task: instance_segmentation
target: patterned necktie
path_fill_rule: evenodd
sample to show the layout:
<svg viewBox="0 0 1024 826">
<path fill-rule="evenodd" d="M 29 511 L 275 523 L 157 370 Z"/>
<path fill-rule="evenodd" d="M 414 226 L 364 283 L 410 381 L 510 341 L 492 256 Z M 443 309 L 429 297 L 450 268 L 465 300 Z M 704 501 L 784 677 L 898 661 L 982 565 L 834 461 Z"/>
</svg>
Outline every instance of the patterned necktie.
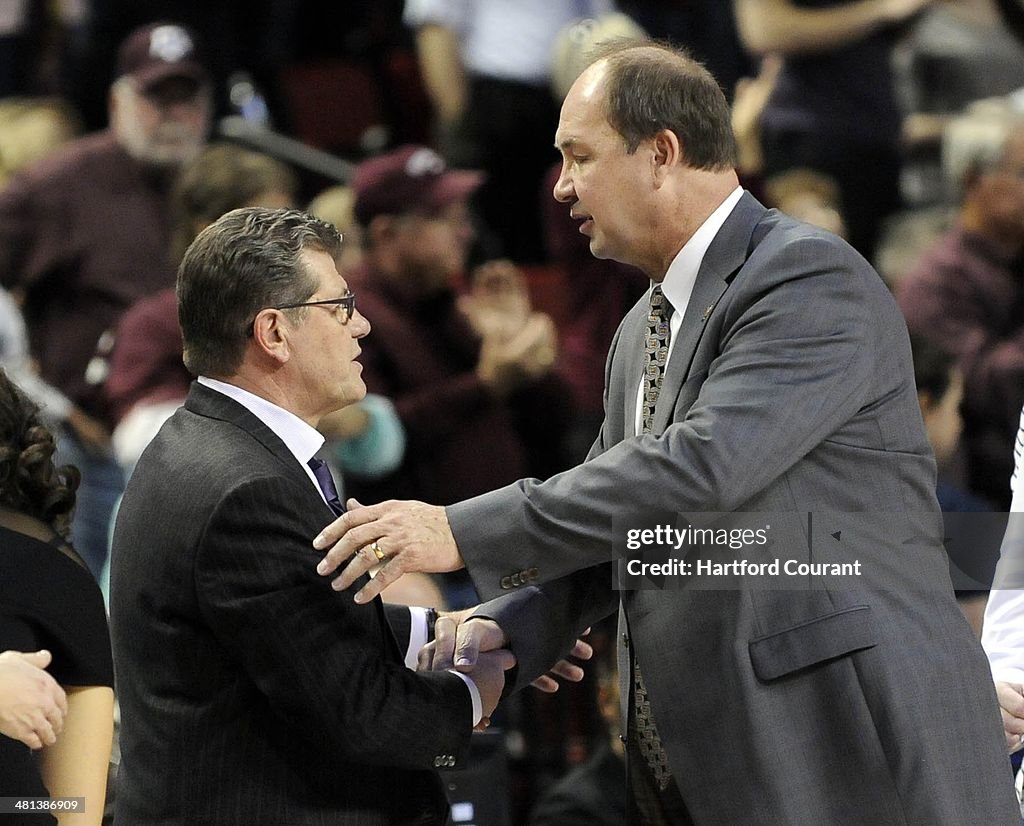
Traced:
<svg viewBox="0 0 1024 826">
<path fill-rule="evenodd" d="M 643 383 L 643 393 L 641 415 L 641 434 L 649 434 L 652 430 L 654 408 L 661 390 L 668 356 L 670 337 L 670 323 L 673 307 L 664 296 L 659 284 L 652 289 L 645 345 L 646 356 Z M 660 789 L 664 791 L 672 780 L 666 753 L 657 730 L 644 680 L 634 649 L 633 666 L 633 695 L 637 744 Z"/>
<path fill-rule="evenodd" d="M 315 477 L 328 505 L 336 515 L 341 515 L 345 510 L 340 500 L 338 491 L 327 463 L 313 456 L 307 463 Z"/>
</svg>

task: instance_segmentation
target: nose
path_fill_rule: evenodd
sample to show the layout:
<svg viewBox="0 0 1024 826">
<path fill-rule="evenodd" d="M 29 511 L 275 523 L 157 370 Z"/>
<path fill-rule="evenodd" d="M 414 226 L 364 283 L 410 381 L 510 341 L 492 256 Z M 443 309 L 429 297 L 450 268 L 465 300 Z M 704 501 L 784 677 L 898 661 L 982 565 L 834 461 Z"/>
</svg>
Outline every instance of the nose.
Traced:
<svg viewBox="0 0 1024 826">
<path fill-rule="evenodd" d="M 574 188 L 570 178 L 567 173 L 567 164 L 563 161 L 559 176 L 554 186 L 552 194 L 556 201 L 563 203 L 567 203 L 574 200 Z"/>
<path fill-rule="evenodd" d="M 161 108 L 165 116 L 172 118 L 179 118 L 192 112 L 196 107 L 195 102 L 191 99 L 177 99 L 165 102 Z"/>
<path fill-rule="evenodd" d="M 353 315 L 349 321 L 350 333 L 353 338 L 359 339 L 365 337 L 371 330 L 371 326 L 367 318 L 356 308 Z"/>
</svg>

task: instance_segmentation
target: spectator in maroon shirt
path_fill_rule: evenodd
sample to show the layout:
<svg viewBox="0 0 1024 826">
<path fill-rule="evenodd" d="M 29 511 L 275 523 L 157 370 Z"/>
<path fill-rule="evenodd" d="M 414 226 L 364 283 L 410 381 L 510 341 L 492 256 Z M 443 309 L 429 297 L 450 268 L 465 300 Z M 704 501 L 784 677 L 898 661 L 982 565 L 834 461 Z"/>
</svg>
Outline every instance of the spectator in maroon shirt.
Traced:
<svg viewBox="0 0 1024 826">
<path fill-rule="evenodd" d="M 1008 507 L 1011 450 L 1024 397 L 1024 163 L 1024 122 L 1008 116 L 974 119 L 955 127 L 950 147 L 963 171 L 964 197 L 956 225 L 934 245 L 897 285 L 897 296 L 911 331 L 955 354 L 965 379 L 963 409 L 968 485 L 973 492 Z"/>
<path fill-rule="evenodd" d="M 179 166 L 201 148 L 209 126 L 210 98 L 209 78 L 189 31 L 174 24 L 154 24 L 134 31 L 120 47 L 117 76 L 110 90 L 110 129 L 74 141 L 13 180 L 0 196 L 0 284 L 23 297 L 31 350 L 43 378 L 67 396 L 88 419 L 89 427 L 65 426 L 58 436 L 63 461 L 78 466 L 83 474 L 73 532 L 74 545 L 97 574 L 105 561 L 110 512 L 124 484 L 120 469 L 109 452 L 110 417 L 102 390 L 111 333 L 122 313 L 135 301 L 173 284 L 174 272 L 168 253 L 170 221 L 166 205 L 169 188 Z"/>
<path fill-rule="evenodd" d="M 448 170 L 440 156 L 425 147 L 409 146 L 362 163 L 354 177 L 355 213 L 364 230 L 365 256 L 362 265 L 349 276 L 360 306 L 374 321 L 373 333 L 362 342 L 364 378 L 369 391 L 392 398 L 407 434 L 406 458 L 397 472 L 373 484 L 351 487 L 363 502 L 392 498 L 415 498 L 446 505 L 527 475 L 545 476 L 562 468 L 561 443 L 567 417 L 568 392 L 555 374 L 556 338 L 551 318 L 531 310 L 520 272 L 508 262 L 493 262 L 478 272 L 472 293 L 460 301 L 453 286 L 464 269 L 473 233 L 466 201 L 482 180 L 478 173 Z"/>
</svg>

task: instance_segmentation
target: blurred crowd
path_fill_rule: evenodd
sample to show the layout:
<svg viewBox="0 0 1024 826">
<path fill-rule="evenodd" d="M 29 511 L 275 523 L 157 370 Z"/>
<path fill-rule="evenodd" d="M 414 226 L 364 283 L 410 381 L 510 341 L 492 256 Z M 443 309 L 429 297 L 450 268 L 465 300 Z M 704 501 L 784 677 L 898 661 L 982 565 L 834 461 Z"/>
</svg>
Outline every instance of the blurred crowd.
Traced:
<svg viewBox="0 0 1024 826">
<path fill-rule="evenodd" d="M 1024 25 L 1019 5 L 999 0 L 521 0 L 509 4 L 480 0 L 262 0 L 216 4 L 157 0 L 20 0 L 0 7 L 0 363 L 56 434 L 57 459 L 81 473 L 70 543 L 96 579 L 105 577 L 111 521 L 133 463 L 188 390 L 173 288 L 177 264 L 193 237 L 223 214 L 244 206 L 300 206 L 338 226 L 345 238 L 341 268 L 373 330 L 361 345 L 368 398 L 324 421 L 324 452 L 347 493 L 366 503 L 395 497 L 450 504 L 526 476 L 545 478 L 585 458 L 601 424 L 605 354 L 622 316 L 648 286 L 639 270 L 593 258 L 568 209 L 550 197 L 560 158 L 552 144 L 560 101 L 598 43 L 617 37 L 652 37 L 684 45 L 714 73 L 731 102 L 743 184 L 765 203 L 841 235 L 874 265 L 895 292 L 914 338 L 922 412 L 939 462 L 940 502 L 949 510 L 1000 510 L 1009 505 L 1012 446 L 1024 398 Z M 598 779 L 618 758 L 603 729 L 611 683 L 601 673 L 552 696 L 525 695 L 505 711 L 510 823 L 526 822 L 541 793 L 570 766 L 591 765 L 594 797 L 608 788 Z M 470 580 L 449 574 L 391 598 L 458 608 L 476 603 Z M 574 823 L 552 797 L 531 822 Z M 981 584 L 963 593 L 965 611 L 977 621 Z M 609 647 L 607 630 L 594 638 L 599 651 Z"/>
</svg>

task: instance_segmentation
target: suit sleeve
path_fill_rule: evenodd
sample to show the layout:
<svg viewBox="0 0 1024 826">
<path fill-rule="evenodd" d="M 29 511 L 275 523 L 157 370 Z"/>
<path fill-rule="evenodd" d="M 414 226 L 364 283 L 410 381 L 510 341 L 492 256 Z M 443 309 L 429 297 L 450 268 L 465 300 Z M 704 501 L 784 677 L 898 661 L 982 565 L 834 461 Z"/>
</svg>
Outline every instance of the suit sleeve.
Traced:
<svg viewBox="0 0 1024 826">
<path fill-rule="evenodd" d="M 566 656 L 581 633 L 615 611 L 619 602 L 618 593 L 612 590 L 612 565 L 605 564 L 583 570 L 537 587 L 532 586 L 497 597 L 479 606 L 473 614 L 494 619 L 509 637 L 509 647 L 516 657 L 517 664 L 507 677 L 506 691 L 517 691 L 529 686 L 532 681 L 547 672 L 559 660 Z M 607 409 L 611 360 L 622 331 L 621 323 L 614 336 L 609 356 L 606 360 L 604 402 Z M 604 421 L 587 459 L 600 455 L 608 446 L 605 431 L 608 423 Z"/>
<path fill-rule="evenodd" d="M 775 248 L 775 254 L 747 262 L 752 271 L 740 272 L 722 311 L 718 351 L 706 375 L 689 379 L 702 382 L 694 404 L 662 434 L 626 438 L 579 466 L 543 482 L 528 479 L 446 508 L 454 536 L 480 594 L 490 598 L 521 582 L 542 583 L 613 559 L 613 518 L 639 512 L 733 512 L 773 482 L 862 407 L 873 372 L 874 355 L 868 330 L 876 292 L 867 281 L 878 277 L 851 249 L 825 236 L 805 234 Z"/>
<path fill-rule="evenodd" d="M 327 760 L 419 769 L 434 768 L 438 754 L 465 756 L 472 728 L 472 705 L 468 688 L 458 677 L 447 673 L 416 674 L 404 667 L 379 603 L 357 606 L 349 593 L 334 593 L 328 581 L 315 574 L 308 539 L 317 532 L 323 516 L 317 508 L 289 507 L 289 503 L 309 501 L 305 491 L 298 491 L 295 482 L 278 476 L 245 481 L 228 494 L 216 509 L 206 527 L 196 561 L 195 581 L 202 614 L 227 651 L 236 656 L 272 709 L 311 749 Z"/>
<path fill-rule="evenodd" d="M 612 590 L 612 571 L 610 565 L 601 565 L 537 587 L 528 587 L 483 603 L 474 611 L 474 615 L 493 619 L 508 636 L 510 649 L 516 657 L 517 664 L 505 691 L 516 691 L 526 687 L 535 679 L 549 671 L 554 664 L 568 654 L 581 633 L 615 611 L 618 605 L 618 593 Z"/>
<path fill-rule="evenodd" d="M 409 607 L 400 605 L 384 604 L 384 611 L 393 636 L 400 651 L 406 652 L 410 645 L 412 637 L 412 617 Z"/>
</svg>

